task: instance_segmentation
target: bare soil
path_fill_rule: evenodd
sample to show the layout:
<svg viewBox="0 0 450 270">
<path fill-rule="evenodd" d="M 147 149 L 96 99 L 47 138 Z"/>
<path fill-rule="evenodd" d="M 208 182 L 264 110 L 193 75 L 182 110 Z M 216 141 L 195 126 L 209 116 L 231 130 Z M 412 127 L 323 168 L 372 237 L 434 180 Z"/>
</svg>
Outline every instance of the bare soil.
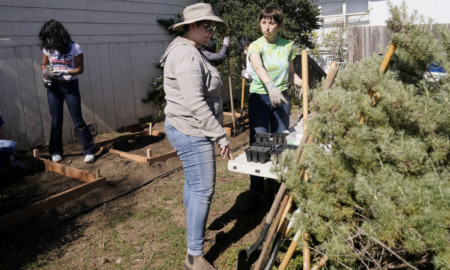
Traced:
<svg viewBox="0 0 450 270">
<path fill-rule="evenodd" d="M 96 160 L 93 164 L 84 164 L 82 151 L 79 142 L 64 146 L 65 154 L 62 163 L 80 169 L 94 172 L 99 169 L 101 176 L 106 177 L 107 185 L 87 193 L 74 200 L 19 223 L 0 232 L 0 269 L 181 269 L 186 252 L 185 233 L 185 211 L 182 199 L 184 179 L 181 161 L 176 157 L 149 165 L 133 161 L 101 149 L 95 154 Z M 257 238 L 266 213 L 266 209 L 250 214 L 242 214 L 240 209 L 248 196 L 248 175 L 232 173 L 227 170 L 227 160 L 217 157 L 217 168 L 216 189 L 208 218 L 207 228 L 211 231 L 221 231 L 221 240 L 205 242 L 205 257 L 220 269 L 235 269 L 237 260 L 238 251 L 252 244 Z M 80 184 L 77 179 L 73 179 L 50 172 L 21 171 L 16 169 L 0 174 L 0 216 Z M 152 157 L 173 151 L 172 147 L 165 136 L 158 138 L 149 136 L 114 142 L 106 147 L 144 156 L 148 148 L 152 150 Z M 231 138 L 231 146 L 235 151 L 234 156 L 243 153 L 248 144 L 249 133 L 247 128 L 244 133 Z M 32 151 L 17 156 L 32 168 Z M 95 137 L 96 142 L 119 134 L 115 133 Z M 163 122 L 154 124 L 153 130 L 164 131 Z M 40 150 L 41 157 L 50 159 L 45 148 Z"/>
</svg>

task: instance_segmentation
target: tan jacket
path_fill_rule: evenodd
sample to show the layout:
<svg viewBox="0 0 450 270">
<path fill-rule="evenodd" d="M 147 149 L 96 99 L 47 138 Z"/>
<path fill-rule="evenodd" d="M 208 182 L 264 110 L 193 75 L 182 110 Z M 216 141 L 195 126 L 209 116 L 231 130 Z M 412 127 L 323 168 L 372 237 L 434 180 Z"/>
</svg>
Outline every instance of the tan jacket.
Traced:
<svg viewBox="0 0 450 270">
<path fill-rule="evenodd" d="M 223 85 L 218 70 L 208 62 L 206 58 L 196 48 L 184 38 L 178 37 L 173 40 L 160 60 L 161 65 L 164 67 L 164 89 L 166 96 L 167 104 L 164 111 L 168 122 L 178 130 L 184 134 L 196 137 L 207 137 L 218 143 L 220 148 L 229 144 L 225 131 L 222 126 L 223 114 L 223 101 L 221 97 L 221 92 Z"/>
</svg>

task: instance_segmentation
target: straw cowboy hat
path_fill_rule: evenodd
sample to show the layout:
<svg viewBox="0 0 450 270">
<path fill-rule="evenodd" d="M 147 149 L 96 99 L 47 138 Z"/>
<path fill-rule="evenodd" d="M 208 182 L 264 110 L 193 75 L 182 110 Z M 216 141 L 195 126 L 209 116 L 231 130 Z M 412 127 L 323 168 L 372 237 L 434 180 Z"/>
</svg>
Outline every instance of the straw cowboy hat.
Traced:
<svg viewBox="0 0 450 270">
<path fill-rule="evenodd" d="M 194 22 L 206 20 L 212 21 L 216 22 L 216 25 L 221 26 L 226 26 L 225 24 L 219 17 L 215 16 L 212 8 L 210 4 L 204 3 L 198 3 L 186 7 L 183 11 L 183 15 L 184 21 L 176 24 L 172 25 L 169 29 L 177 31 L 184 31 L 183 26 Z"/>
</svg>

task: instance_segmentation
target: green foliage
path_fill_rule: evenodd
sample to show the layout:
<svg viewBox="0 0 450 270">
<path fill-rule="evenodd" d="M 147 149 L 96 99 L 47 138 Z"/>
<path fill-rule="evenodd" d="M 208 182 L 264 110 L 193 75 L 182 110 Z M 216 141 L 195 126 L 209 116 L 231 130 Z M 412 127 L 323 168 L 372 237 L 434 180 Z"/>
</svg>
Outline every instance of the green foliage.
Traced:
<svg viewBox="0 0 450 270">
<path fill-rule="evenodd" d="M 449 97 L 450 83 L 447 75 L 438 84 L 424 76 L 430 63 L 437 62 L 449 71 L 449 32 L 440 27 L 435 27 L 418 20 L 415 12 L 411 17 L 405 8 L 391 7 L 392 17 L 389 24 L 392 34 L 392 39 L 398 47 L 386 73 L 381 75 L 378 70 L 382 60 L 375 55 L 340 72 L 334 86 L 326 92 L 315 90 L 312 110 L 318 114 L 308 122 L 308 131 L 316 140 L 305 148 L 303 166 L 310 172 L 310 180 L 306 182 L 298 179 L 300 167 L 290 157 L 278 164 L 277 168 L 290 167 L 290 171 L 284 180 L 296 202 L 302 211 L 297 217 L 297 226 L 310 234 L 314 248 L 330 257 L 329 267 L 333 269 L 409 268 L 408 264 L 421 269 L 450 269 L 450 176 L 449 172 L 450 146 L 450 106 Z M 370 90 L 378 93 L 381 98 L 376 104 L 368 95 Z"/>
<path fill-rule="evenodd" d="M 334 29 L 328 33 L 323 37 L 323 41 L 320 45 L 328 49 L 331 54 L 334 58 L 333 60 L 340 62 L 345 62 L 346 58 L 346 52 L 343 50 L 348 46 L 347 33 L 347 28 L 348 28 L 345 24 L 343 20 L 338 22 L 333 25 Z"/>
<path fill-rule="evenodd" d="M 213 7 L 216 14 L 222 18 L 228 27 L 227 31 L 232 41 L 236 42 L 238 36 L 247 36 L 255 40 L 262 35 L 260 29 L 258 19 L 261 10 L 270 5 L 280 7 L 284 14 L 284 20 L 282 28 L 279 31 L 279 35 L 286 39 L 294 41 L 297 46 L 303 48 L 312 48 L 313 44 L 311 38 L 312 32 L 320 27 L 318 21 L 318 17 L 320 12 L 316 5 L 311 4 L 308 0 L 294 0 L 290 1 L 276 0 L 267 1 L 261 0 L 252 0 L 248 1 L 238 0 L 207 0 L 203 2 L 210 3 Z"/>
<path fill-rule="evenodd" d="M 166 106 L 167 102 L 165 98 L 164 87 L 163 76 L 160 76 L 155 79 L 152 80 L 152 85 L 151 83 L 152 90 L 148 91 L 147 92 L 147 97 L 141 100 L 145 103 L 151 101 L 152 101 L 157 105 L 159 106 L 158 116 L 160 116 L 163 114 L 165 106 Z"/>
<path fill-rule="evenodd" d="M 280 0 L 272 1 L 255 0 L 249 1 L 223 0 L 208 0 L 203 2 L 210 3 L 213 7 L 215 14 L 222 18 L 227 25 L 225 30 L 220 29 L 213 37 L 219 50 L 222 45 L 223 37 L 229 36 L 231 41 L 230 48 L 230 57 L 222 64 L 217 67 L 222 76 L 230 76 L 233 82 L 241 80 L 241 75 L 242 65 L 246 59 L 241 57 L 242 53 L 237 47 L 238 38 L 242 36 L 248 36 L 254 40 L 262 36 L 258 22 L 258 18 L 261 10 L 267 6 L 272 5 L 280 7 L 283 11 L 285 16 L 283 26 L 279 31 L 279 35 L 284 38 L 294 41 L 298 48 L 314 48 L 313 35 L 313 30 L 320 28 L 318 17 L 320 13 L 317 7 L 306 0 L 284 1 Z M 160 107 L 158 114 L 162 115 L 166 104 L 164 99 L 163 78 L 159 77 L 152 81 L 151 89 L 147 91 L 147 97 L 141 100 L 144 102 L 154 101 L 156 105 Z M 173 16 L 157 18 L 157 22 L 166 29 L 173 24 L 182 21 L 181 13 Z M 176 36 L 182 34 L 182 32 L 168 30 L 169 34 Z M 241 90 L 241 84 L 237 83 L 234 88 Z"/>
</svg>

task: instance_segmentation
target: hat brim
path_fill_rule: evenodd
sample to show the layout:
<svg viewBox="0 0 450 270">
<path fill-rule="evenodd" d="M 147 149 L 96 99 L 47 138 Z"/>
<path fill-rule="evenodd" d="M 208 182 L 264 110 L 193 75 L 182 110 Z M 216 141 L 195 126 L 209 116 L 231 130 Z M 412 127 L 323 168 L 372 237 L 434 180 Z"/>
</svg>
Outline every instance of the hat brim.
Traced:
<svg viewBox="0 0 450 270">
<path fill-rule="evenodd" d="M 180 31 L 184 31 L 184 25 L 190 24 L 198 21 L 202 21 L 207 20 L 216 22 L 216 25 L 223 27 L 226 27 L 226 25 L 219 17 L 215 16 L 204 16 L 195 19 L 181 22 L 173 25 L 168 28 L 169 30 Z"/>
</svg>

